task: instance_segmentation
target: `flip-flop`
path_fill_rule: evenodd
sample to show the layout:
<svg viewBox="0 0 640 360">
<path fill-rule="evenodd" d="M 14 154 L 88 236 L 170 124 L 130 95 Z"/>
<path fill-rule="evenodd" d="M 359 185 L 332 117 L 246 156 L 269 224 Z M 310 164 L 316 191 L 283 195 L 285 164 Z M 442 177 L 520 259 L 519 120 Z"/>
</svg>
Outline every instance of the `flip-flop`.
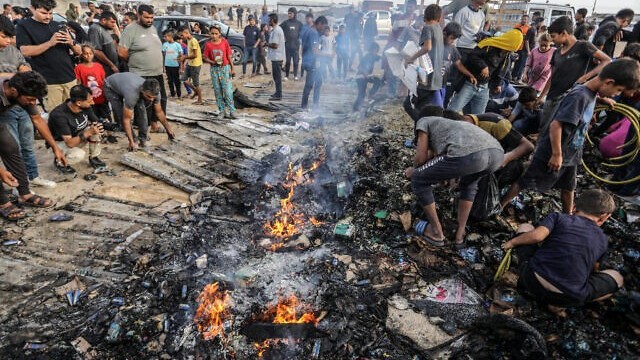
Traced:
<svg viewBox="0 0 640 360">
<path fill-rule="evenodd" d="M 463 249 L 467 247 L 467 242 L 465 238 L 461 243 L 454 242 L 454 246 L 456 250 L 458 250 Z"/>
<path fill-rule="evenodd" d="M 442 240 L 440 240 L 434 239 L 429 236 L 425 234 L 422 234 L 421 237 L 428 243 L 436 247 L 444 247 L 445 245 L 444 239 Z"/>
<path fill-rule="evenodd" d="M 38 208 L 50 208 L 54 206 L 55 202 L 48 198 L 34 194 L 32 196 L 27 199 L 23 201 L 18 200 L 20 201 L 17 202 L 21 205 L 28 206 Z M 51 201 L 50 202 L 47 206 L 47 201 Z"/>
<path fill-rule="evenodd" d="M 205 102 L 203 101 L 196 101 L 191 104 L 195 105 L 205 105 Z"/>
<path fill-rule="evenodd" d="M 163 127 L 159 127 L 155 129 L 149 129 L 149 132 L 152 133 L 166 133 L 166 131 Z"/>
<path fill-rule="evenodd" d="M 12 221 L 17 221 L 26 217 L 26 214 L 23 209 L 12 203 L 12 204 L 7 207 L 1 208 L 0 209 L 0 216 L 1 216 L 7 220 Z"/>
</svg>

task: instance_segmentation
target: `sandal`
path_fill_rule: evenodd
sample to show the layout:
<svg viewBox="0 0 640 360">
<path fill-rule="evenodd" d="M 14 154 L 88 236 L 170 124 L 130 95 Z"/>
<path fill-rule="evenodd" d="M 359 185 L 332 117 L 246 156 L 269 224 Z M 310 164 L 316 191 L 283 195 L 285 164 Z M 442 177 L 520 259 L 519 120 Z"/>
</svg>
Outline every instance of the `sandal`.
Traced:
<svg viewBox="0 0 640 360">
<path fill-rule="evenodd" d="M 19 204 L 22 205 L 38 208 L 50 208 L 54 206 L 55 204 L 51 199 L 41 196 L 33 194 L 32 196 L 23 201 L 19 200 Z"/>
<path fill-rule="evenodd" d="M 26 213 L 21 208 L 16 205 L 12 203 L 10 203 L 10 205 L 6 207 L 1 207 L 0 210 L 0 216 L 1 216 L 7 220 L 12 221 L 17 221 L 26 217 Z"/>
<path fill-rule="evenodd" d="M 195 105 L 205 105 L 205 102 L 203 101 L 196 101 L 191 104 Z"/>
<path fill-rule="evenodd" d="M 441 247 L 445 246 L 444 239 L 442 240 L 438 240 L 431 237 L 425 234 L 420 235 L 422 236 L 422 237 L 425 241 L 433 246 L 437 247 Z"/>
<path fill-rule="evenodd" d="M 454 242 L 454 246 L 456 250 L 460 250 L 466 248 L 467 246 L 467 244 L 466 237 L 462 242 L 458 243 L 459 242 Z"/>
</svg>

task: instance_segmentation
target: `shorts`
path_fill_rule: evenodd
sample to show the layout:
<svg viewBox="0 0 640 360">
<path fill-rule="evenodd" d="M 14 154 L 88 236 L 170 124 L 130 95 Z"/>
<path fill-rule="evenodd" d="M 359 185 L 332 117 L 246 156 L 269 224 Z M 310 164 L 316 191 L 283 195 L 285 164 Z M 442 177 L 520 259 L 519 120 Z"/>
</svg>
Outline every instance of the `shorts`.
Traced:
<svg viewBox="0 0 640 360">
<path fill-rule="evenodd" d="M 567 191 L 575 191 L 577 183 L 576 179 L 577 171 L 577 165 L 569 166 L 562 166 L 559 171 L 551 171 L 548 167 L 546 162 L 534 157 L 524 174 L 518 182 L 523 189 L 532 189 L 543 193 L 555 188 Z"/>
<path fill-rule="evenodd" d="M 566 294 L 553 292 L 548 290 L 542 286 L 535 275 L 535 272 L 529 267 L 527 262 L 520 267 L 520 276 L 518 280 L 518 291 L 525 296 L 545 304 L 549 304 L 564 307 L 575 307 L 584 305 L 606 295 L 614 293 L 618 290 L 618 286 L 614 278 L 607 274 L 602 272 L 595 272 L 590 275 L 587 281 L 587 297 L 583 300 L 574 298 Z"/>
<path fill-rule="evenodd" d="M 191 84 L 195 87 L 199 87 L 199 78 L 201 66 L 194 66 L 186 65 L 185 68 L 183 75 L 181 80 L 184 81 L 191 79 Z"/>
</svg>

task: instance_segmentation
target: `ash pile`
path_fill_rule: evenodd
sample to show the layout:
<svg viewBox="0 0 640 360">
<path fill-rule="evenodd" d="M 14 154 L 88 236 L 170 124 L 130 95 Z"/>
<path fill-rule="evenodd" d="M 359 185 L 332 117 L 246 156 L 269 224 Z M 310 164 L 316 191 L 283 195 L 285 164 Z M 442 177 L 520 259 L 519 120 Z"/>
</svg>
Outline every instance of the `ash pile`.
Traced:
<svg viewBox="0 0 640 360">
<path fill-rule="evenodd" d="M 515 221 L 534 221 L 558 208 L 557 196 L 543 197 L 526 193 L 525 205 L 511 214 L 470 225 L 467 248 L 460 250 L 432 248 L 413 233 L 423 216 L 402 173 L 413 157 L 413 150 L 404 147 L 402 135 L 409 132 L 405 125 L 389 120 L 388 114 L 379 113 L 368 120 L 371 124 L 357 124 L 359 138 L 336 140 L 344 128 L 312 129 L 309 138 L 296 148 L 279 147 L 240 177 L 244 184 L 232 193 L 208 194 L 190 209 L 178 208 L 161 227 L 130 233 L 127 239 L 138 239 L 119 256 L 116 272 L 124 276 L 109 283 L 94 281 L 90 272 L 71 277 L 64 273 L 47 290 L 28 289 L 35 292 L 32 303 L 3 323 L 2 352 L 5 358 L 39 358 L 280 359 L 440 359 L 615 358 L 636 358 L 640 350 L 636 333 L 640 328 L 637 264 L 639 257 L 637 209 L 623 206 L 604 228 L 612 240 L 608 265 L 624 273 L 627 287 L 608 302 L 571 313 L 567 320 L 560 320 L 517 294 L 514 274 L 508 273 L 496 284 L 492 278 L 503 256 L 499 245 L 511 237 Z M 451 187 L 441 186 L 436 191 L 445 228 L 453 229 L 455 192 Z M 155 231 L 160 240 L 145 241 L 144 231 Z"/>
</svg>

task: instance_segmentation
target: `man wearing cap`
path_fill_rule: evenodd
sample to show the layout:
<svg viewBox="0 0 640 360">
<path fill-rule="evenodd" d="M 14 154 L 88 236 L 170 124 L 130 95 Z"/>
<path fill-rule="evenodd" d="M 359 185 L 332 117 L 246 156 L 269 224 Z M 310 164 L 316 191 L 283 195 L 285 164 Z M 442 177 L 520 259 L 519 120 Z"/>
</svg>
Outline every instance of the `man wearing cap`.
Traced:
<svg viewBox="0 0 640 360">
<path fill-rule="evenodd" d="M 303 24 L 296 18 L 297 14 L 297 10 L 294 6 L 288 9 L 288 19 L 280 25 L 285 35 L 285 52 L 286 56 L 285 69 L 285 75 L 284 79 L 287 80 L 289 76 L 291 60 L 293 60 L 293 70 L 294 80 L 298 80 L 299 48 L 300 50 L 300 35 Z"/>
</svg>

